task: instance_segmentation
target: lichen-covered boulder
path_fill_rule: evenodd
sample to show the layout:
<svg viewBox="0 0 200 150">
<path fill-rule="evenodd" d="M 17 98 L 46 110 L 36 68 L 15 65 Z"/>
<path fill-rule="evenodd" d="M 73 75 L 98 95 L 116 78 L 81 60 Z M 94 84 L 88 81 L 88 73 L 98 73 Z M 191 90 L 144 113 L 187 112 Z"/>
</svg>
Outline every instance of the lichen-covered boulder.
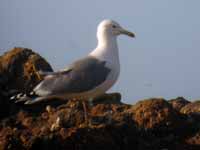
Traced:
<svg viewBox="0 0 200 150">
<path fill-rule="evenodd" d="M 132 113 L 132 117 L 135 122 L 137 125 L 138 130 L 140 130 L 140 134 L 139 137 L 140 139 L 138 144 L 139 146 L 138 150 L 153 149 L 159 150 L 164 149 L 175 149 L 177 143 L 180 142 L 182 137 L 188 133 L 189 132 L 190 132 L 188 128 L 189 127 L 185 119 L 179 112 L 174 109 L 173 109 L 172 105 L 168 103 L 169 102 L 162 98 L 149 98 L 151 99 L 147 99 L 140 101 L 131 107 L 128 111 Z"/>
<path fill-rule="evenodd" d="M 185 115 L 187 116 L 189 122 L 191 122 L 194 127 L 199 129 L 200 130 L 199 122 L 200 120 L 200 101 L 195 101 L 193 102 L 188 104 L 181 108 L 180 112 Z"/>
<path fill-rule="evenodd" d="M 19 92 L 27 92 L 31 91 L 34 87 L 36 85 L 41 81 L 42 77 L 39 75 L 38 71 L 53 71 L 51 67 L 45 59 L 38 54 L 29 49 L 23 48 L 14 48 L 1 56 L 0 57 L 0 119 L 6 116 L 8 116 L 17 112 L 18 111 L 18 107 L 9 100 L 10 96 L 11 96 Z"/>
<path fill-rule="evenodd" d="M 177 98 L 169 100 L 169 102 L 172 106 L 172 107 L 178 111 L 180 111 L 182 107 L 186 106 L 187 104 L 191 103 L 191 102 L 182 97 L 177 97 Z"/>
<path fill-rule="evenodd" d="M 188 136 L 185 140 L 185 144 L 186 142 L 189 146 L 190 144 L 190 147 L 195 147 L 200 149 L 200 131 L 196 132 L 194 135 Z"/>
<path fill-rule="evenodd" d="M 17 90 L 21 92 L 28 91 L 32 90 L 33 87 L 40 82 L 41 78 L 38 72 L 41 70 L 42 71 L 53 71 L 51 67 L 45 59 L 38 54 L 34 52 L 30 49 L 24 48 L 14 48 L 12 49 L 1 56 L 0 57 L 0 86 L 4 88 L 5 90 L 9 91 L 13 90 Z"/>
<path fill-rule="evenodd" d="M 134 105 L 132 107 L 130 110 L 133 114 L 133 118 L 138 125 L 139 127 L 147 129 L 157 129 L 163 127 L 173 126 L 177 126 L 179 123 L 179 118 L 180 118 L 177 113 L 167 101 L 162 98 L 150 98 L 152 99 L 148 99 L 140 101 Z"/>
<path fill-rule="evenodd" d="M 135 126 L 133 121 L 130 120 L 133 118 L 127 116 L 125 112 L 129 107 L 118 100 L 120 102 L 108 102 L 107 104 L 105 100 L 103 104 L 99 98 L 94 104 L 88 107 L 88 119 L 90 123 L 86 124 L 84 115 L 84 111 L 83 106 L 81 101 L 75 100 L 70 100 L 66 101 L 66 103 L 56 107 L 49 106 L 49 105 L 40 112 L 34 111 L 21 111 L 17 113 L 15 117 L 10 117 L 0 122 L 0 142 L 2 145 L 3 149 L 72 149 L 82 150 L 83 149 L 103 149 L 107 150 L 114 149 L 128 149 L 131 147 L 137 147 L 137 130 Z M 114 96 L 116 94 L 106 94 L 102 97 L 106 98 Z M 113 112 L 109 112 L 110 109 Z"/>
<path fill-rule="evenodd" d="M 190 103 L 184 106 L 180 111 L 181 113 L 186 114 L 192 115 L 193 114 L 200 115 L 200 101 L 197 101 Z"/>
</svg>

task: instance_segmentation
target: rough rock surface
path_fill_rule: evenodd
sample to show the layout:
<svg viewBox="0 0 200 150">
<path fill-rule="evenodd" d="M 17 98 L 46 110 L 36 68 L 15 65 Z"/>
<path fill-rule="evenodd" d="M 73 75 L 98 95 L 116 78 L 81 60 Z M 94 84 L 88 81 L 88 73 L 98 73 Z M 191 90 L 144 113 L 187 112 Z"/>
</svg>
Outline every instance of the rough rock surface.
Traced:
<svg viewBox="0 0 200 150">
<path fill-rule="evenodd" d="M 190 103 L 190 102 L 182 97 L 177 97 L 176 99 L 172 99 L 168 102 L 172 105 L 172 107 L 178 111 L 180 111 L 182 107 L 183 107 Z"/>
<path fill-rule="evenodd" d="M 11 114 L 15 113 L 18 109 L 18 107 L 9 102 L 9 97 L 16 93 L 21 92 L 27 92 L 31 90 L 36 84 L 40 82 L 41 78 L 38 73 L 38 71 L 53 71 L 51 67 L 45 59 L 43 58 L 38 54 L 29 49 L 23 48 L 13 48 L 13 49 L 4 54 L 4 55 L 0 56 L 0 119 L 10 114 Z"/>
<path fill-rule="evenodd" d="M 0 124 L 0 149 L 69 149 L 81 150 L 84 149 L 128 149 L 144 150 L 148 149 L 152 150 L 169 149 L 189 149 L 187 148 L 195 149 L 196 147 L 200 148 L 199 141 L 199 135 L 197 129 L 200 129 L 194 120 L 192 122 L 172 108 L 168 102 L 163 99 L 156 99 L 145 100 L 134 105 L 125 104 L 120 102 L 119 95 L 119 93 L 107 94 L 97 100 L 91 105 L 89 105 L 88 116 L 89 123 L 86 125 L 82 102 L 73 100 L 69 100 L 63 104 L 58 106 L 51 105 L 43 106 L 34 106 L 37 107 L 44 107 L 39 110 L 34 108 L 28 109 L 24 109 L 13 115 L 2 120 Z M 148 115 L 136 116 L 135 114 L 140 113 L 140 108 L 147 111 L 141 112 L 145 114 L 148 112 Z M 109 100 L 112 96 L 112 102 L 106 102 L 105 99 Z M 151 118 L 145 122 L 147 116 Z M 138 120 L 143 123 L 138 123 Z M 154 112 L 153 109 L 157 109 Z M 151 110 L 154 113 L 150 113 Z"/>
<path fill-rule="evenodd" d="M 171 105 L 165 100 L 161 98 L 151 98 L 153 99 L 149 99 L 141 101 L 132 106 L 131 110 L 133 113 L 133 118 L 138 125 L 139 126 L 148 129 L 156 129 L 161 127 L 174 126 L 179 125 L 179 121 L 177 112 L 173 109 Z"/>
<path fill-rule="evenodd" d="M 185 141 L 186 143 L 191 145 L 196 146 L 198 147 L 200 144 L 200 131 L 197 132 L 193 135 L 185 139 Z"/>
<path fill-rule="evenodd" d="M 22 91 L 20 92 L 29 91 L 41 80 L 38 71 L 53 71 L 51 67 L 44 58 L 43 58 L 38 54 L 29 49 L 23 48 L 14 48 L 9 51 L 0 57 L 0 85 L 5 87 L 4 88 L 4 89 L 15 90 Z"/>
<path fill-rule="evenodd" d="M 106 94 L 87 104 L 88 108 L 88 123 L 86 123 L 82 102 L 77 100 L 60 101 L 56 99 L 49 104 L 45 103 L 38 104 L 31 106 L 22 106 L 14 104 L 8 101 L 9 91 L 13 89 L 25 91 L 25 87 L 30 90 L 39 80 L 37 73 L 38 70 L 46 70 L 51 71 L 51 67 L 40 57 L 38 64 L 32 58 L 40 56 L 29 50 L 17 48 L 0 57 L 0 70 L 1 74 L 0 93 L 0 150 L 9 150 L 42 149 L 64 150 L 68 149 L 73 150 L 109 150 L 113 149 L 120 150 L 130 150 L 128 149 L 140 150 L 200 150 L 200 145 L 199 102 L 189 102 L 180 97 L 170 101 L 160 98 L 153 98 L 140 101 L 133 105 L 122 103 L 120 93 Z M 30 71 L 26 71 L 32 68 L 29 66 L 36 66 Z M 15 66 L 9 66 L 13 63 Z M 21 82 L 12 82 L 16 80 Z M 23 82 L 23 85 L 18 83 Z M 30 65 L 24 65 L 28 63 Z"/>
<path fill-rule="evenodd" d="M 132 145 L 133 147 L 137 142 L 136 135 L 137 131 L 133 121 L 129 115 L 124 111 L 130 107 L 129 105 L 118 103 L 119 99 L 113 100 L 113 102 L 107 104 L 103 103 L 99 98 L 89 110 L 89 124 L 85 123 L 82 103 L 80 101 L 76 101 L 70 100 L 65 104 L 55 107 L 48 106 L 40 112 L 32 110 L 30 111 L 21 111 L 16 115 L 1 121 L 0 140 L 0 144 L 2 147 L 2 149 L 32 149 L 36 148 L 49 149 L 112 149 L 110 148 L 119 149 L 125 149 Z M 118 94 L 107 95 L 108 97 L 118 95 Z M 104 98 L 106 98 L 105 94 Z"/>
<path fill-rule="evenodd" d="M 188 104 L 181 109 L 180 112 L 186 114 L 195 114 L 200 115 L 200 101 L 195 101 L 195 102 Z"/>
</svg>

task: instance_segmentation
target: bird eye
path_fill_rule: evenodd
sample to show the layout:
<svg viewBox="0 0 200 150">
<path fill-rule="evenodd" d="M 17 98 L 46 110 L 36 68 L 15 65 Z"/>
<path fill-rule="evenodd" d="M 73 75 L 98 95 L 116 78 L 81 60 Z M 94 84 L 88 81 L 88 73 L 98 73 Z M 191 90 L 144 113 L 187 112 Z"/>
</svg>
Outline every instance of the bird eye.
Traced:
<svg viewBox="0 0 200 150">
<path fill-rule="evenodd" d="M 113 28 L 116 28 L 116 25 L 112 25 Z"/>
</svg>

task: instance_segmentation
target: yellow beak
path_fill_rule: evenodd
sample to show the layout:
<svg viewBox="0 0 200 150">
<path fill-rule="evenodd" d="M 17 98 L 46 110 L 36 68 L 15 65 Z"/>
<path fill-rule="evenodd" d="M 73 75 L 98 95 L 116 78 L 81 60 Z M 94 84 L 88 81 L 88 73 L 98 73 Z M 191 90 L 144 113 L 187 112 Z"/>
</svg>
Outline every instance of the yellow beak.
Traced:
<svg viewBox="0 0 200 150">
<path fill-rule="evenodd" d="M 129 31 L 122 28 L 120 31 L 121 34 L 124 34 L 134 38 L 135 36 L 135 34 Z"/>
</svg>

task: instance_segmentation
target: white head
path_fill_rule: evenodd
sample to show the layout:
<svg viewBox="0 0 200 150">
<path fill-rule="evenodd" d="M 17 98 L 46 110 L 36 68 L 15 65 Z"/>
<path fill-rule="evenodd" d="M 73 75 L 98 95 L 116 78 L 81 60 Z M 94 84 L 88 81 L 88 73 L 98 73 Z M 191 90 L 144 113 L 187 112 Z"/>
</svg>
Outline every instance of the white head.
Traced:
<svg viewBox="0 0 200 150">
<path fill-rule="evenodd" d="M 100 59 L 107 60 L 111 60 L 111 58 L 114 62 L 114 59 L 116 64 L 118 64 L 119 63 L 118 53 L 117 36 L 121 34 L 123 34 L 127 35 L 131 37 L 135 37 L 135 34 L 127 30 L 126 30 L 120 26 L 117 22 L 110 20 L 103 20 L 98 26 L 97 31 L 97 35 L 98 43 L 96 49 L 95 49 L 89 54 L 91 55 L 99 58 Z"/>
<path fill-rule="evenodd" d="M 123 34 L 127 35 L 131 37 L 135 37 L 135 34 L 123 28 L 116 22 L 112 20 L 103 20 L 98 26 L 97 33 L 97 37 L 98 39 L 102 37 L 106 38 L 107 37 L 116 37 L 121 34 Z"/>
</svg>

